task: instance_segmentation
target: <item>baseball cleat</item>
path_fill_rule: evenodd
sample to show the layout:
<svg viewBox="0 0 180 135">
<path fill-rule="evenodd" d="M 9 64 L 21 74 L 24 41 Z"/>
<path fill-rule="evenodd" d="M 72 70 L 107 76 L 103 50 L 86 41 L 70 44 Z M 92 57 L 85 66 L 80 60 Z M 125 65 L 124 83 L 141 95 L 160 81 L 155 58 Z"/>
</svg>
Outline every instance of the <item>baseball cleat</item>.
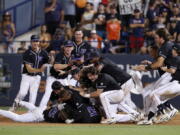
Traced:
<svg viewBox="0 0 180 135">
<path fill-rule="evenodd" d="M 137 125 L 153 125 L 153 124 L 152 120 L 148 120 L 147 119 L 137 122 Z"/>
<path fill-rule="evenodd" d="M 166 113 L 162 114 L 156 116 L 152 118 L 152 120 L 154 123 L 158 123 L 167 122 L 170 118 L 170 116 Z"/>
<path fill-rule="evenodd" d="M 170 121 L 178 112 L 179 111 L 175 108 L 172 109 L 172 110 L 168 112 L 169 118 Z"/>
<path fill-rule="evenodd" d="M 140 121 L 144 119 L 144 114 L 140 113 L 136 114 L 128 114 L 131 116 L 132 120 L 136 122 Z"/>
<path fill-rule="evenodd" d="M 115 124 L 117 122 L 115 118 L 110 118 L 108 119 L 103 120 L 99 123 L 104 124 Z"/>
</svg>

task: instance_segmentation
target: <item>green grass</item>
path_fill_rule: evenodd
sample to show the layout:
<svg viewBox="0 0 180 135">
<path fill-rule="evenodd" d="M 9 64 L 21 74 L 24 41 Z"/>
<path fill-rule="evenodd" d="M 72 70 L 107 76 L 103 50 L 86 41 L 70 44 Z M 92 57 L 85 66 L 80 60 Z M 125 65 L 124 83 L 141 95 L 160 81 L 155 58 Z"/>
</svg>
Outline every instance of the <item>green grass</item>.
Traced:
<svg viewBox="0 0 180 135">
<path fill-rule="evenodd" d="M 45 125 L 41 125 L 36 124 L 32 125 L 28 125 L 22 126 L 23 125 L 15 126 L 1 126 L 0 129 L 0 135 L 176 135 L 180 133 L 180 126 L 164 126 L 160 125 L 148 126 L 142 126 L 130 125 L 132 126 L 126 125 L 80 125 L 54 125 L 52 124 L 51 126 Z"/>
</svg>

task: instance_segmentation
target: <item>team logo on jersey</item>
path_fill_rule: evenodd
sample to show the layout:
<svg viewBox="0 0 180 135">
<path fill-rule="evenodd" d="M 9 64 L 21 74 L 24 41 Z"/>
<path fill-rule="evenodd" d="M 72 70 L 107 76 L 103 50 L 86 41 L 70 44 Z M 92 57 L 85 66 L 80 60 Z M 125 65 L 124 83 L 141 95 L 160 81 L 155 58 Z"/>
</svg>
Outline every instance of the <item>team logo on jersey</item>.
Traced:
<svg viewBox="0 0 180 135">
<path fill-rule="evenodd" d="M 4 63 L 2 58 L 0 58 L 0 96 L 3 96 L 8 97 L 9 96 L 9 92 L 8 94 L 10 88 L 11 88 L 12 83 L 11 82 L 11 77 L 12 79 L 11 74 L 9 71 L 8 66 L 6 63 Z"/>
<path fill-rule="evenodd" d="M 43 57 L 41 56 L 38 57 L 39 61 L 42 61 Z"/>
</svg>

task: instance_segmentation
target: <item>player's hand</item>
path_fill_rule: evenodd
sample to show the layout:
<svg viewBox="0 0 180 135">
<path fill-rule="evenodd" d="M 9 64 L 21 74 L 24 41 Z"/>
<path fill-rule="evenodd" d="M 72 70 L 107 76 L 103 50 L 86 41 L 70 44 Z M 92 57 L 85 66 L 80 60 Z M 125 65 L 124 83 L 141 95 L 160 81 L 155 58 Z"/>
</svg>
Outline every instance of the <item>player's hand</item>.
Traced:
<svg viewBox="0 0 180 135">
<path fill-rule="evenodd" d="M 80 94 L 82 96 L 84 96 L 85 92 L 84 91 L 80 91 L 79 95 Z"/>
<path fill-rule="evenodd" d="M 166 71 L 167 69 L 167 67 L 161 67 L 161 70 Z"/>
<path fill-rule="evenodd" d="M 62 75 L 66 73 L 65 71 L 61 70 L 57 70 L 59 73 L 59 75 Z"/>
<path fill-rule="evenodd" d="M 140 62 L 142 63 L 140 64 L 148 65 L 152 64 L 152 62 L 148 60 L 144 60 Z"/>
<path fill-rule="evenodd" d="M 80 91 L 80 93 L 79 93 L 82 97 L 89 98 L 90 98 L 90 94 L 85 93 L 84 91 Z"/>
<path fill-rule="evenodd" d="M 146 71 L 145 66 L 146 65 L 139 65 L 137 66 L 132 66 L 132 69 L 138 71 Z"/>
<path fill-rule="evenodd" d="M 63 107 L 67 104 L 65 103 L 61 103 L 63 104 L 58 104 L 58 106 L 57 106 L 59 110 L 61 110 L 65 108 Z"/>
</svg>

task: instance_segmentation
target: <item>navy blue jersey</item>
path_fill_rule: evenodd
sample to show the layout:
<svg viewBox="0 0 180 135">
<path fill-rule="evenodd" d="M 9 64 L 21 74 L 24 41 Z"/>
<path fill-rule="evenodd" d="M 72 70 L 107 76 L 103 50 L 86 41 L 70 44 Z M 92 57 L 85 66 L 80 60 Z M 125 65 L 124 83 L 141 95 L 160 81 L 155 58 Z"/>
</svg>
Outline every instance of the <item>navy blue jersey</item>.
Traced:
<svg viewBox="0 0 180 135">
<path fill-rule="evenodd" d="M 167 43 L 164 43 L 159 49 L 159 53 L 158 51 L 159 57 L 163 57 L 165 59 L 164 63 L 164 67 L 165 66 L 169 67 L 170 66 L 170 62 L 172 58 L 172 48 L 173 44 L 171 43 L 165 42 Z M 160 76 L 161 75 L 165 73 L 163 71 L 159 69 Z"/>
<path fill-rule="evenodd" d="M 101 120 L 101 116 L 98 110 L 98 108 L 97 110 L 94 106 L 86 104 L 80 104 L 82 105 L 78 107 L 80 108 L 75 109 L 73 114 L 72 117 L 73 118 L 75 123 L 99 123 Z"/>
<path fill-rule="evenodd" d="M 46 122 L 52 122 L 53 123 L 62 122 L 64 121 L 60 119 L 59 116 L 59 111 L 58 107 L 51 107 L 51 108 L 46 110 L 43 112 L 44 118 Z"/>
<path fill-rule="evenodd" d="M 33 51 L 31 48 L 27 50 L 23 55 L 23 62 L 24 66 L 23 69 L 23 73 L 31 75 L 41 75 L 41 73 L 30 73 L 28 72 L 26 67 L 25 64 L 30 64 L 33 68 L 37 69 L 41 68 L 42 65 L 48 63 L 49 59 L 48 54 L 46 51 L 42 50 L 40 50 L 37 52 Z"/>
<path fill-rule="evenodd" d="M 176 72 L 173 74 L 172 75 L 173 80 L 176 80 L 180 82 L 180 56 L 179 56 L 172 58 L 170 62 L 171 66 L 169 67 L 172 68 L 176 69 Z"/>
<path fill-rule="evenodd" d="M 106 58 L 102 58 L 101 61 L 102 65 L 103 63 L 103 69 L 102 67 L 101 73 L 105 73 L 110 75 L 111 76 L 117 81 L 120 86 L 122 85 L 130 79 L 131 77 L 128 73 L 123 70 L 110 60 Z"/>
<path fill-rule="evenodd" d="M 55 62 L 53 63 L 58 64 L 68 64 L 72 57 L 72 56 L 68 58 L 68 57 L 65 56 L 63 52 L 61 52 L 57 54 L 55 58 Z M 60 73 L 53 68 L 55 67 L 51 67 L 50 72 L 52 76 L 58 79 L 63 79 L 67 77 L 68 76 L 68 72 L 66 71 L 68 71 L 72 68 L 70 67 L 68 67 L 62 70 L 67 72 L 67 73 L 62 75 L 58 74 Z"/>
<path fill-rule="evenodd" d="M 80 95 L 79 96 L 79 92 L 72 90 L 69 91 L 72 93 L 71 99 L 70 99 L 64 102 L 68 105 L 69 109 L 71 106 L 71 110 L 73 111 L 71 114 L 71 119 L 74 119 L 74 122 L 77 123 L 99 123 L 101 119 L 101 116 L 99 112 L 95 107 L 91 105 L 89 99 L 87 98 L 85 98 Z"/>
<path fill-rule="evenodd" d="M 91 45 L 86 42 L 82 42 L 81 44 L 77 45 L 76 42 L 73 42 L 74 47 L 73 54 L 76 56 L 83 55 L 87 56 L 85 55 L 89 53 L 94 50 L 93 49 L 91 46 Z"/>
<path fill-rule="evenodd" d="M 106 74 L 103 73 L 102 75 L 101 72 L 98 76 L 97 80 L 94 82 L 92 82 L 92 87 L 96 89 L 103 89 L 104 93 L 105 91 L 116 90 L 120 90 L 120 87 L 116 80 L 112 77 L 110 75 Z"/>
</svg>

